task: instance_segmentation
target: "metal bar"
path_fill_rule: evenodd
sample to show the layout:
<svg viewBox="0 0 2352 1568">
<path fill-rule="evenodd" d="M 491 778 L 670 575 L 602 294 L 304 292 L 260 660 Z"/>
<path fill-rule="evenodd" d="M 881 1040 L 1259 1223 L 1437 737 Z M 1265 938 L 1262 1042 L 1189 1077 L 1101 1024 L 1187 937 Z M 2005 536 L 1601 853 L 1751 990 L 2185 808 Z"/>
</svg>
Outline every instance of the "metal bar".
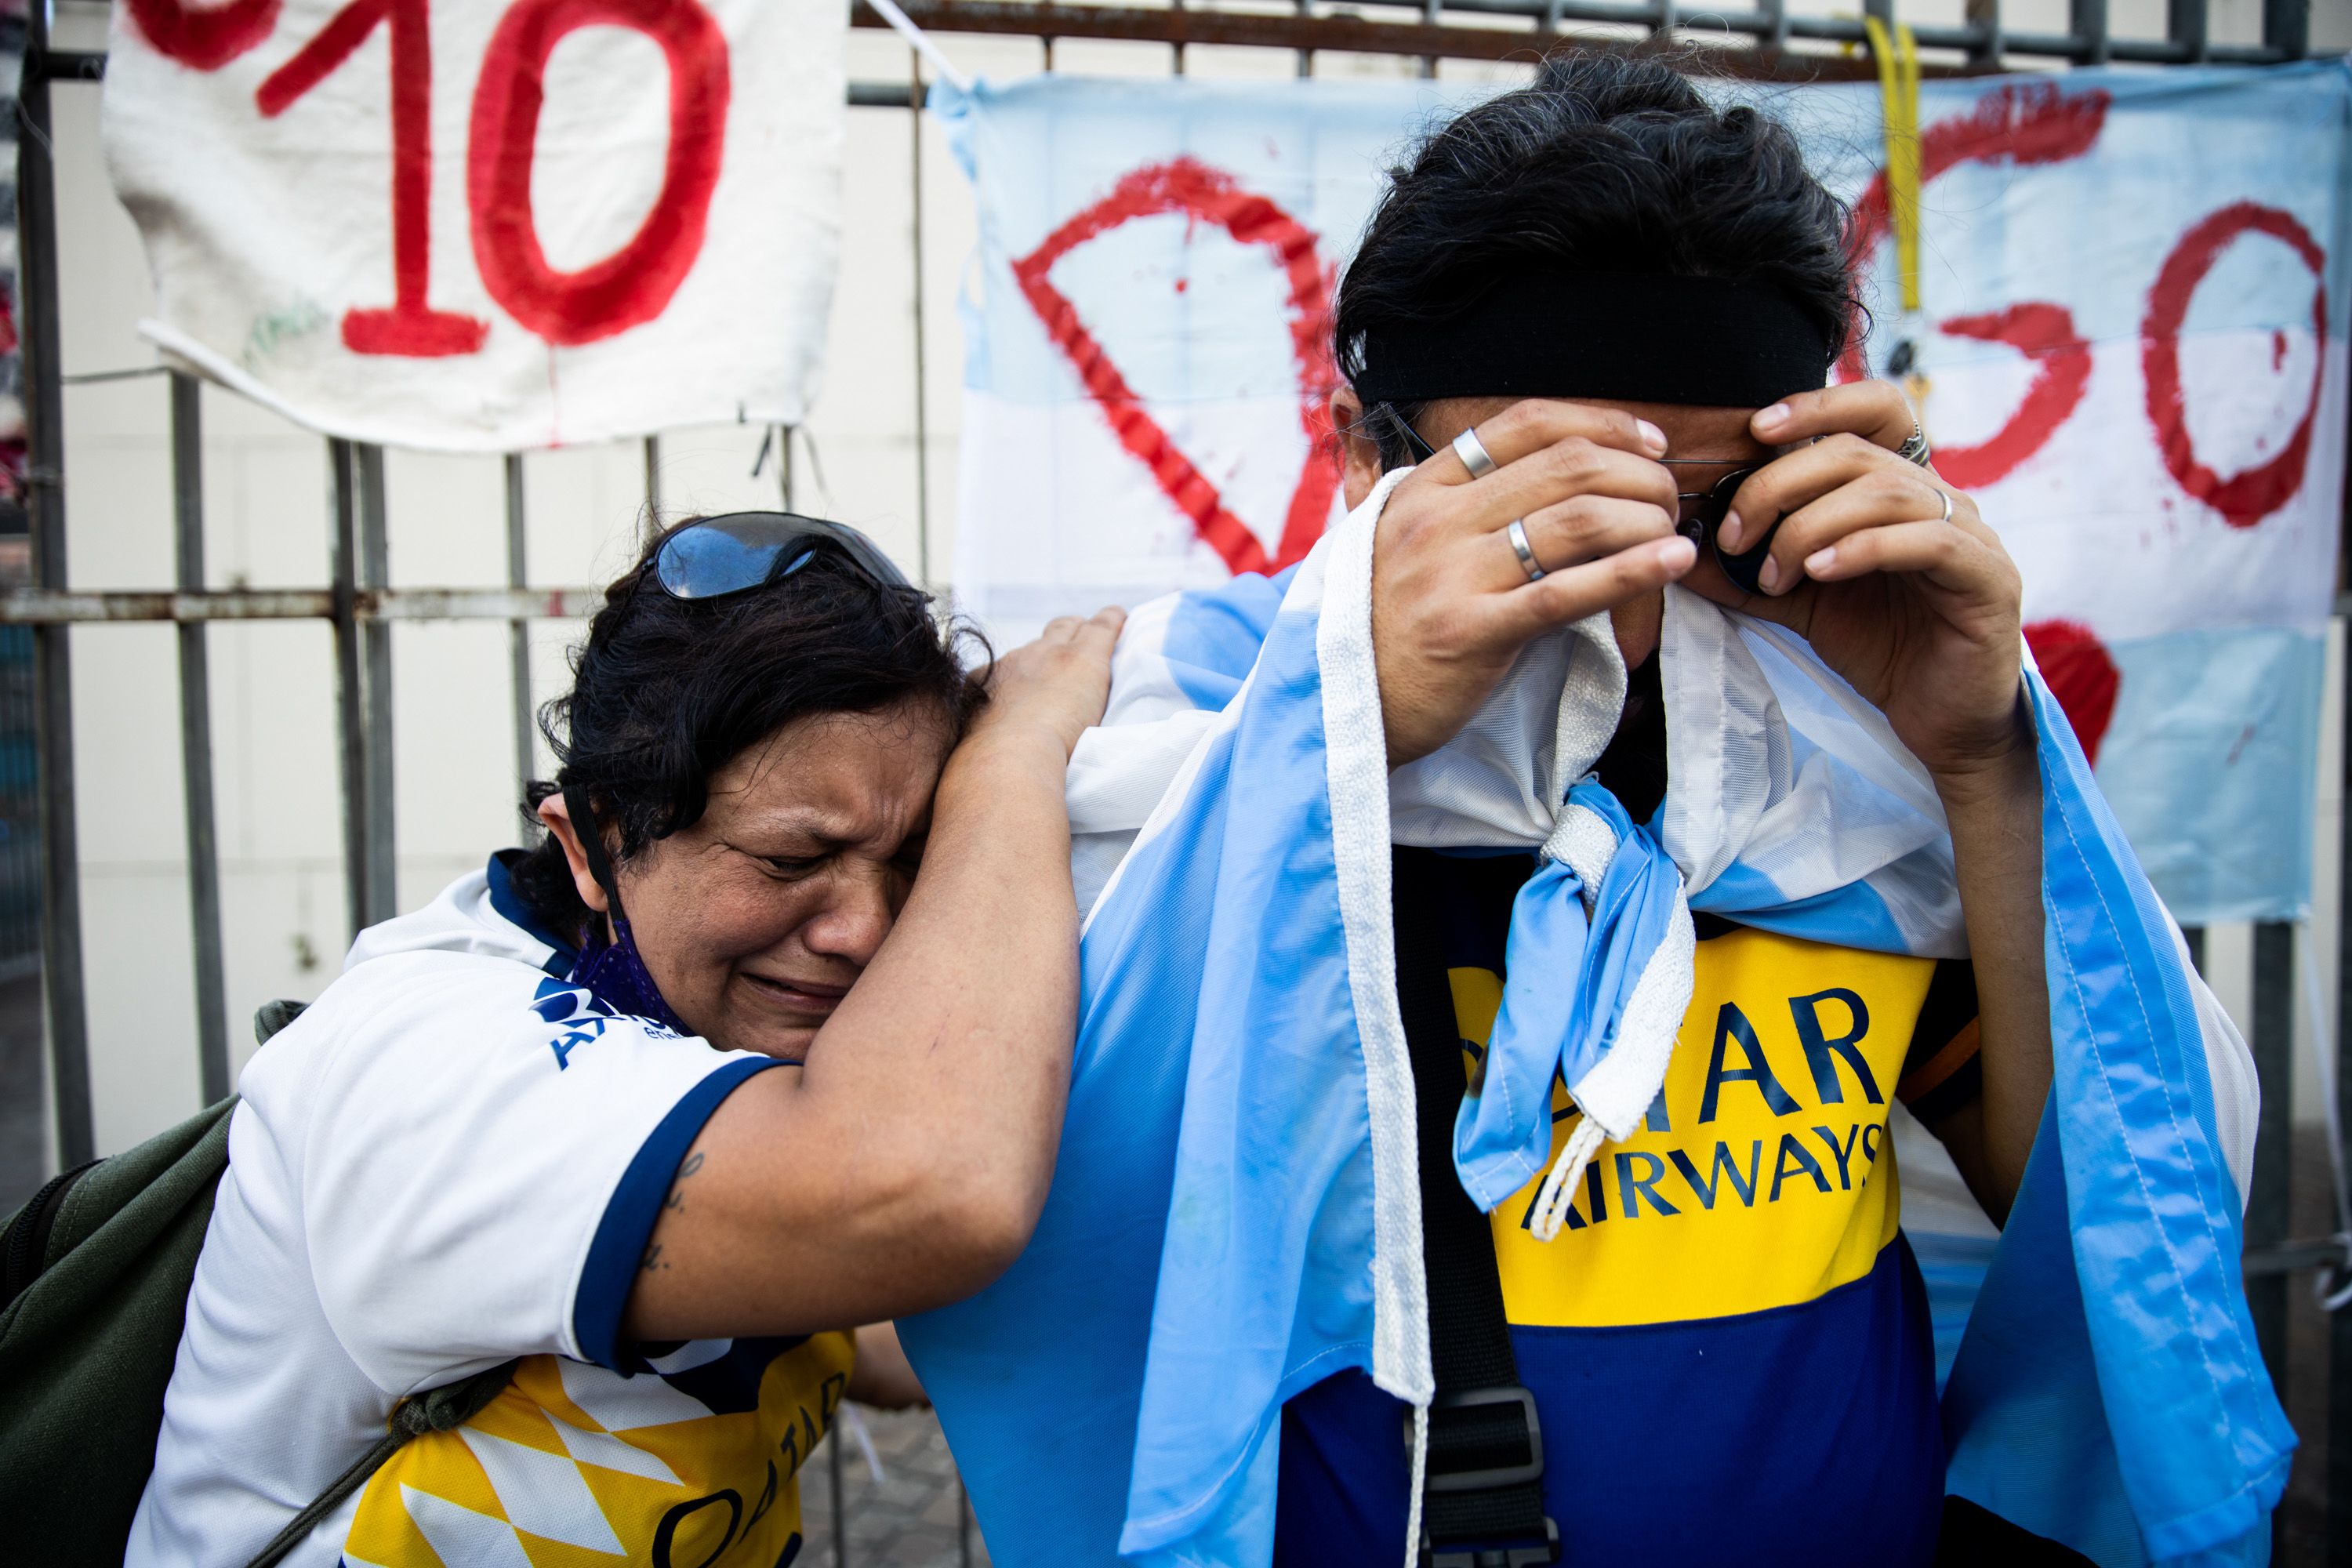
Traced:
<svg viewBox="0 0 2352 1568">
<path fill-rule="evenodd" d="M 2287 59 L 2301 59 L 2309 54 L 2310 0 L 2264 0 L 2263 15 L 2263 38 L 2265 45 L 2278 50 Z"/>
<path fill-rule="evenodd" d="M 230 1068 L 225 981 L 225 957 L 213 771 L 207 634 L 205 624 L 192 621 L 176 626 L 184 808 L 202 1103 L 213 1104 L 230 1093 Z M 193 375 L 174 371 L 170 377 L 170 420 L 177 583 L 183 590 L 202 591 L 205 580 L 200 384 Z"/>
<path fill-rule="evenodd" d="M 1297 51 L 1297 77 L 1303 80 L 1313 76 L 1313 49 L 1301 47 Z M 1303 23 L 1312 21 L 1310 5 L 1312 0 L 1295 0 L 1296 13 Z M 968 1542 L 965 1558 L 968 1563 Z M 969 1507 L 967 1499 L 966 1510 L 968 1515 Z"/>
<path fill-rule="evenodd" d="M 2205 973 L 2206 928 L 2200 926 L 2182 927 L 2182 933 L 2192 965 L 2201 976 Z"/>
<path fill-rule="evenodd" d="M 530 665 L 530 627 L 527 617 L 517 616 L 509 619 L 511 699 L 517 798 L 520 802 L 535 773 L 536 752 Z M 508 584 L 509 592 L 519 595 L 527 594 L 528 583 L 524 470 L 521 455 L 509 453 L 504 458 L 504 488 Z M 534 832 L 526 823 L 526 832 Z"/>
<path fill-rule="evenodd" d="M 2327 1312 L 2326 1527 L 2334 1563 L 2352 1562 L 2352 1309 Z M 2339 879 L 2335 1059 L 2336 1127 L 2352 1129 L 2352 831 L 2340 831 L 2338 852 Z M 2348 628 L 2340 679 L 2340 721 L 2352 724 L 2352 628 Z M 2338 779 L 2352 793 L 2352 729 L 2339 728 Z M 2341 515 L 2339 559 L 2352 559 L 2343 547 L 2352 544 L 2352 510 Z M 2345 600 L 2339 583 L 2337 611 L 2344 614 Z"/>
<path fill-rule="evenodd" d="M 329 589 L 57 592 L 23 588 L 0 590 L 0 625 L 58 626 L 79 624 L 339 619 L 347 612 L 355 624 L 381 621 L 441 621 L 585 618 L 602 604 L 604 590 L 586 587 L 491 588 Z"/>
<path fill-rule="evenodd" d="M 354 612 L 357 589 L 356 460 L 352 442 L 331 437 L 327 443 L 331 473 L 331 605 L 336 667 L 339 778 L 343 813 L 343 852 L 347 922 L 353 936 L 367 925 L 366 766 L 360 624 Z"/>
<path fill-rule="evenodd" d="M 648 542 L 659 532 L 662 526 L 660 512 L 661 496 L 659 481 L 660 438 L 657 433 L 646 436 L 643 439 L 644 498 L 643 540 Z"/>
<path fill-rule="evenodd" d="M 1785 48 L 1789 36 L 1786 0 L 1759 0 L 1759 13 L 1765 24 L 1764 30 L 1757 35 L 1760 47 L 1777 51 Z M 1547 13 L 1546 26 L 1556 29 L 1559 24 L 1558 0 L 1552 0 Z"/>
<path fill-rule="evenodd" d="M 398 912 L 394 836 L 394 764 L 392 700 L 391 627 L 380 618 L 371 618 L 362 625 L 363 731 L 366 877 L 364 910 L 369 926 L 390 919 Z M 358 481 L 359 590 L 382 590 L 389 578 L 384 455 L 381 446 L 357 443 L 354 447 Z"/>
<path fill-rule="evenodd" d="M 2167 32 L 2168 40 L 2183 48 L 2189 61 L 2201 61 L 2207 58 L 2209 44 L 2209 0 L 2168 0 Z"/>
<path fill-rule="evenodd" d="M 2292 1073 L 2294 1022 L 2294 926 L 2289 922 L 2264 921 L 2254 927 L 2252 1043 L 2262 1099 L 2252 1185 L 2247 1208 L 2243 1245 L 2250 1253 L 2277 1248 L 2287 1238 L 2292 1122 Z M 2269 1274 L 2248 1279 L 2246 1291 L 2260 1345 L 2275 1387 L 2284 1393 L 2286 1385 L 2285 1342 L 2286 1300 L 2284 1276 Z"/>
<path fill-rule="evenodd" d="M 929 475 L 928 394 L 925 324 L 923 179 L 921 153 L 922 124 L 919 110 L 909 120 L 912 201 L 910 239 L 913 267 L 912 310 L 918 542 L 918 581 L 928 590 L 931 584 L 930 508 Z M 916 83 L 920 84 L 920 61 L 910 50 L 910 71 Z M 1182 60 L 1180 53 L 1176 62 L 1181 73 Z"/>
<path fill-rule="evenodd" d="M 1434 31 L 1441 26 L 1442 0 L 1422 0 L 1422 22 L 1424 29 Z M 1432 53 L 1422 56 L 1420 73 L 1423 79 L 1434 79 L 1438 73 L 1438 55 Z"/>
<path fill-rule="evenodd" d="M 2080 52 L 2072 57 L 2078 63 L 2088 65 L 2104 65 L 2110 59 L 2107 0 L 2069 0 L 2069 27 L 2078 43 Z"/>
<path fill-rule="evenodd" d="M 1965 19 L 1971 28 L 1981 32 L 1984 40 L 1968 50 L 1971 63 L 1998 68 L 2003 50 L 2003 37 L 2000 13 L 2000 0 L 1966 0 Z M 2202 5 L 2204 0 L 2194 0 L 2198 4 Z"/>
<path fill-rule="evenodd" d="M 2334 1267 L 2344 1260 L 2344 1246 L 2333 1238 L 2290 1240 L 2276 1247 L 2244 1253 L 2242 1261 L 2242 1270 L 2248 1278 L 2294 1273 Z"/>
<path fill-rule="evenodd" d="M 42 911 L 42 956 L 51 1087 L 58 1159 L 68 1169 L 96 1157 L 79 886 L 69 627 L 51 625 L 35 634 Z M 67 583 L 55 174 L 48 83 L 57 61 L 48 54 L 46 4 L 27 7 L 26 68 L 20 86 L 17 175 L 18 267 L 22 365 L 26 422 L 26 486 L 33 578 L 37 587 L 58 592 Z"/>
<path fill-rule="evenodd" d="M 28 81 L 37 77 L 44 84 L 56 80 L 79 80 L 95 81 L 103 79 L 107 57 L 104 51 L 93 51 L 36 49 L 30 44 L 32 23 L 28 17 L 28 43 L 24 68 Z M 39 23 L 44 41 L 46 37 L 46 20 Z M 41 6 L 27 6 L 28 12 Z"/>
<path fill-rule="evenodd" d="M 1163 9 L 1014 0 L 910 0 L 901 7 L 926 30 L 1039 37 L 1047 43 L 1063 37 L 1376 53 L 1423 58 L 1533 60 L 1549 47 L 1570 40 L 1580 49 L 1641 58 L 1661 55 L 1678 61 L 1686 57 L 1654 39 L 1570 37 L 1538 30 L 1372 21 L 1358 15 L 1313 16 Z M 1700 56 L 1712 73 L 1759 79 L 1800 81 L 1874 79 L 1874 67 L 1867 58 L 1764 49 L 1716 49 Z M 1600 21 L 1649 26 L 1657 16 L 1655 5 L 1563 1 L 1561 15 L 1570 21 Z M 1859 23 L 1831 18 L 1786 16 L 1789 36 L 1840 42 L 1859 41 L 1864 34 Z M 1755 36 L 1774 26 L 1758 11 L 1707 15 L 1709 27 Z M 1922 47 L 1964 49 L 1982 39 L 1977 28 L 1916 29 Z M 1536 0 L 1455 0 L 1451 8 L 1536 16 Z M 1923 76 L 1982 75 L 1985 67 L 1923 60 Z M 853 26 L 886 25 L 861 1 L 853 8 Z"/>
<path fill-rule="evenodd" d="M 838 1421 L 827 1436 L 828 1467 L 834 1568 L 845 1568 L 847 1562 L 845 1512 L 844 1505 L 843 1440 Z"/>
<path fill-rule="evenodd" d="M 1185 45 L 1181 40 L 1171 45 L 1171 74 L 1181 77 L 1186 74 Z M 1185 8 L 1186 0 L 1170 0 L 1171 9 L 1181 12 Z"/>
</svg>

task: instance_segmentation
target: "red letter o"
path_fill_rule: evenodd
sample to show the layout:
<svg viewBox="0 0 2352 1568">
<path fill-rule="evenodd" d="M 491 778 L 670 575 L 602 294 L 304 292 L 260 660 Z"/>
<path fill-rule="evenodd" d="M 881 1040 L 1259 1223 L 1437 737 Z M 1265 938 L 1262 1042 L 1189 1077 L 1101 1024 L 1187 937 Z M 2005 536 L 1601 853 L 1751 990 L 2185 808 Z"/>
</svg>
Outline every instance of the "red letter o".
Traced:
<svg viewBox="0 0 2352 1568">
<path fill-rule="evenodd" d="M 192 9 L 185 0 L 127 0 L 128 9 L 142 34 L 158 52 L 193 68 L 206 71 L 216 69 L 264 40 L 275 26 L 281 0 L 234 0 L 228 5 Z"/>
<path fill-rule="evenodd" d="M 2250 202 L 2241 202 L 2221 208 L 2191 226 L 2167 258 L 2151 289 L 2142 331 L 2147 407 L 2166 468 L 2189 494 L 2216 509 L 2231 527 L 2250 528 L 2287 502 L 2303 483 L 2326 358 L 2326 312 L 2324 254 L 2306 229 L 2290 213 Z M 2225 479 L 2198 460 L 2186 424 L 2178 342 L 2194 290 L 2230 244 L 2246 233 L 2268 234 L 2294 249 L 2317 279 L 2313 307 L 2315 360 L 2308 406 L 2283 450 L 2267 462 Z"/>
<path fill-rule="evenodd" d="M 719 26 L 696 0 L 520 0 L 505 14 L 488 48 L 472 109 L 467 190 L 475 257 L 486 289 L 517 321 L 552 344 L 576 345 L 614 334 L 653 319 L 666 307 L 698 255 L 720 163 L 730 89 L 728 47 Z M 635 235 L 614 254 L 576 272 L 551 268 L 537 237 L 530 201 L 531 173 L 543 93 L 543 71 L 558 41 L 572 31 L 593 25 L 615 25 L 642 32 L 663 48 L 669 74 L 669 134 L 664 181 L 658 196 Z"/>
</svg>

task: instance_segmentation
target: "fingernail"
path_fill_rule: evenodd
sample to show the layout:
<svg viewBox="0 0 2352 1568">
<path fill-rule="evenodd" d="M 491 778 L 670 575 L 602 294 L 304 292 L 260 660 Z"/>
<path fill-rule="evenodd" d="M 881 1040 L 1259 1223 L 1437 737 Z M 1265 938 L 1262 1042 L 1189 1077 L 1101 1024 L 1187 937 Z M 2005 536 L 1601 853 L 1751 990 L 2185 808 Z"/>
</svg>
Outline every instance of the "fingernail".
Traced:
<svg viewBox="0 0 2352 1568">
<path fill-rule="evenodd" d="M 1696 561 L 1696 545 L 1689 540 L 1677 536 L 1661 542 L 1658 558 L 1661 565 L 1670 571 L 1679 572 L 1688 568 Z"/>
<path fill-rule="evenodd" d="M 1779 403 L 1759 410 L 1753 419 L 1753 426 L 1760 431 L 1775 428 L 1787 422 L 1790 416 L 1790 410 L 1785 403 Z"/>
<path fill-rule="evenodd" d="M 1666 449 L 1668 444 L 1665 435 L 1660 427 L 1646 420 L 1637 420 L 1637 426 L 1642 434 L 1644 444 L 1654 453 L 1663 454 Z"/>
<path fill-rule="evenodd" d="M 1820 578 L 1836 564 L 1836 550 L 1833 546 L 1825 548 L 1806 558 L 1804 567 L 1807 574 L 1816 578 Z"/>
<path fill-rule="evenodd" d="M 1717 537 L 1718 548 L 1736 554 L 1744 537 L 1744 525 L 1736 510 L 1727 512 L 1718 530 Z"/>
<path fill-rule="evenodd" d="M 1768 557 L 1762 564 L 1759 575 L 1759 585 L 1768 593 L 1777 591 L 1780 571 L 1777 559 Z"/>
</svg>

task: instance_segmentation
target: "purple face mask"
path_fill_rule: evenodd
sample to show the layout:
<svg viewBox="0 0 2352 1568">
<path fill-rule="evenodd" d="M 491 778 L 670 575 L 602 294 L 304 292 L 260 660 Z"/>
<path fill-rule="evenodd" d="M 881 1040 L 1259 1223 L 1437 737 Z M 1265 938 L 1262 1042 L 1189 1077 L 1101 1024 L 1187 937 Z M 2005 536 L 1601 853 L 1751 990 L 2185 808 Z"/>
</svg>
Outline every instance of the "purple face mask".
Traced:
<svg viewBox="0 0 2352 1568">
<path fill-rule="evenodd" d="M 669 1007 L 643 962 L 625 917 L 615 917 L 613 921 L 617 939 L 583 949 L 569 977 L 617 1013 L 648 1020 L 683 1037 L 694 1034 Z"/>
</svg>

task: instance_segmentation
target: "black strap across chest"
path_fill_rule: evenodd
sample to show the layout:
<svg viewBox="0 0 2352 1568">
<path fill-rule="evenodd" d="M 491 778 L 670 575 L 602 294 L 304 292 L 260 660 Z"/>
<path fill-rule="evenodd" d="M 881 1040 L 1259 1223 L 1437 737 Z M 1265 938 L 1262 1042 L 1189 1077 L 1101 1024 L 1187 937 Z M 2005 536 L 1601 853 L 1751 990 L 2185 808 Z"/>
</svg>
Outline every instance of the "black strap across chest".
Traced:
<svg viewBox="0 0 2352 1568">
<path fill-rule="evenodd" d="M 1559 1559 L 1559 1530 L 1542 1509 L 1543 1446 L 1534 1400 L 1517 1378 L 1489 1222 L 1461 1186 L 1453 1161 L 1453 1134 L 1463 1091 L 1461 1038 L 1434 912 L 1444 894 L 1436 855 L 1405 848 L 1395 853 L 1392 889 L 1399 1003 L 1414 1078 L 1423 1242 L 1436 1396 L 1431 1410 L 1421 1559 L 1423 1568 L 1532 1568 Z"/>
</svg>

